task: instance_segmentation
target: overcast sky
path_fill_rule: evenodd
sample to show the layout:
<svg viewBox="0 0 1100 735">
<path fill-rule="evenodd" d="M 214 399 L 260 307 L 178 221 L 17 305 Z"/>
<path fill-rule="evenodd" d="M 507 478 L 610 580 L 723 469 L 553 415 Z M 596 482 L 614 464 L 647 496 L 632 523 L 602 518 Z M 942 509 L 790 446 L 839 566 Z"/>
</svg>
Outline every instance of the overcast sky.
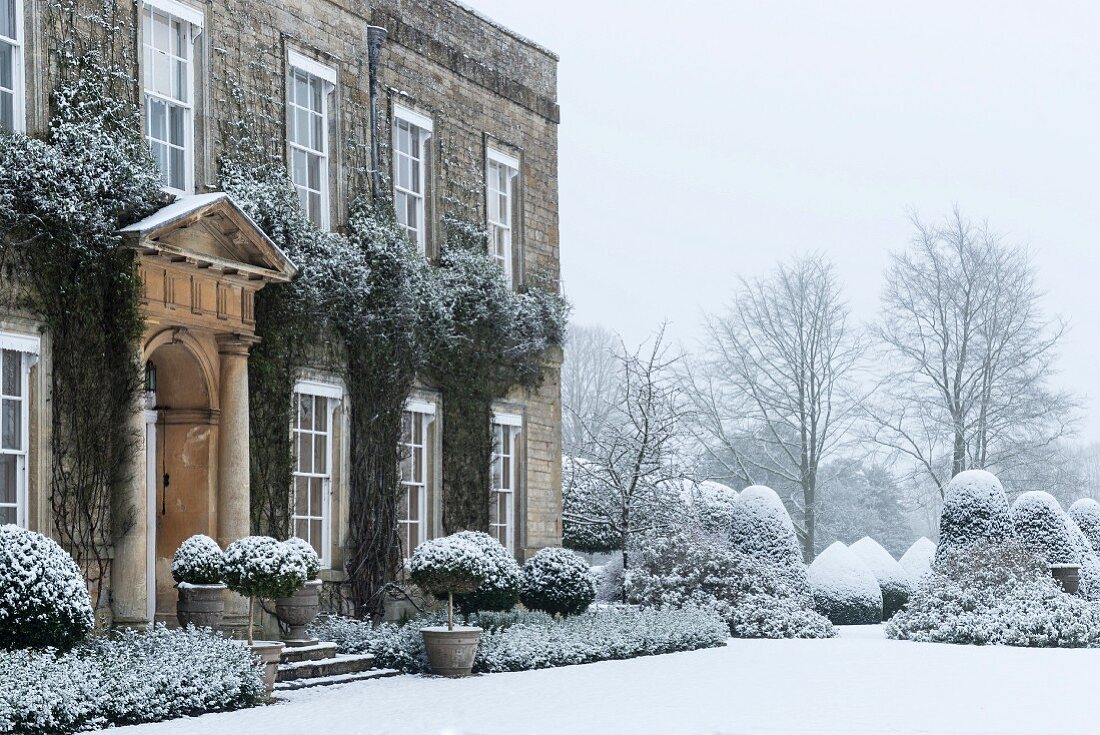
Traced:
<svg viewBox="0 0 1100 735">
<path fill-rule="evenodd" d="M 930 219 L 945 215 L 955 203 L 972 219 L 984 219 L 1011 242 L 1032 248 L 1049 312 L 1071 320 L 1056 381 L 1086 396 L 1100 371 L 1100 209 L 1097 205 L 1100 142 L 1100 3 L 921 2 L 750 2 L 563 0 L 467 0 L 480 11 L 547 46 L 559 55 L 561 235 L 564 283 L 579 323 L 608 325 L 632 342 L 642 339 L 664 318 L 688 348 L 697 343 L 701 313 L 720 310 L 735 292 L 737 276 L 764 275 L 779 260 L 811 249 L 826 253 L 837 264 L 855 317 L 863 322 L 875 318 L 888 251 L 905 247 L 912 234 L 909 211 Z M 1100 403 L 1090 400 L 1082 439 L 1100 440 Z"/>
</svg>

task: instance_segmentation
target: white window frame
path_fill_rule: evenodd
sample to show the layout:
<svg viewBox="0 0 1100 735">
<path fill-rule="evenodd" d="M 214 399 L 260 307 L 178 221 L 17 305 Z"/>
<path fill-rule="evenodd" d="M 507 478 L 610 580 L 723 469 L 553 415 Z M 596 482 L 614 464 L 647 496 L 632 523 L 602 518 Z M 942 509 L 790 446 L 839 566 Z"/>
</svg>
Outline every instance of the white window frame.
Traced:
<svg viewBox="0 0 1100 735">
<path fill-rule="evenodd" d="M 336 89 L 338 76 L 336 70 L 307 57 L 292 49 L 288 49 L 286 102 L 287 126 L 287 164 L 292 180 L 294 175 L 294 150 L 302 151 L 306 156 L 315 156 L 319 158 L 320 178 L 318 194 L 320 198 L 320 222 L 315 222 L 320 229 L 327 231 L 330 227 L 330 152 L 329 129 L 330 123 L 329 98 Z M 299 106 L 293 99 L 295 71 L 313 78 L 322 85 L 321 104 L 321 148 L 317 150 L 291 140 L 290 131 L 291 119 L 296 109 L 302 109 L 312 116 L 318 112 Z M 301 188 L 295 183 L 296 192 Z M 307 185 L 305 191 L 310 191 Z"/>
<path fill-rule="evenodd" d="M 168 15 L 170 20 L 177 20 L 187 25 L 186 46 L 188 51 L 186 81 L 188 95 L 186 104 L 146 88 L 145 76 L 149 71 L 142 67 L 141 74 L 143 108 L 143 133 L 148 142 L 150 138 L 149 129 L 150 104 L 148 98 L 153 97 L 167 105 L 184 109 L 183 153 L 184 183 L 182 190 L 167 183 L 168 174 L 164 173 L 166 181 L 161 188 L 177 196 L 192 194 L 194 190 L 195 148 L 195 100 L 196 96 L 195 73 L 195 42 L 202 33 L 204 26 L 203 12 L 176 0 L 143 0 L 140 9 L 140 22 L 144 29 L 144 15 L 146 11 Z M 153 49 L 152 39 L 145 38 L 143 33 L 141 55 L 143 66 L 146 48 Z M 154 49 L 152 53 L 160 53 Z"/>
<path fill-rule="evenodd" d="M 422 448 L 420 474 L 423 479 L 423 483 L 414 483 L 401 476 L 399 481 L 404 491 L 403 501 L 406 505 L 403 515 L 408 516 L 408 493 L 416 486 L 419 514 L 418 520 L 398 520 L 399 526 L 418 525 L 417 546 L 428 539 L 428 495 L 429 473 L 432 456 L 432 447 L 429 441 L 429 429 L 435 418 L 435 403 L 411 398 L 405 403 L 404 412 L 412 415 L 411 421 L 420 421 L 422 444 L 418 445 L 405 441 L 403 435 L 401 440 L 402 462 L 403 466 L 406 451 L 411 451 L 417 446 Z M 415 549 L 414 547 L 404 549 L 405 559 L 409 558 Z M 401 539 L 405 538 L 407 534 L 402 530 Z"/>
<path fill-rule="evenodd" d="M 12 48 L 12 88 L 9 93 L 13 95 L 12 126 L 12 132 L 25 132 L 26 127 L 25 112 L 25 103 L 24 38 L 25 32 L 22 0 L 14 0 L 14 37 L 10 37 L 0 34 L 0 41 Z"/>
<path fill-rule="evenodd" d="M 2 381 L 0 381 L 0 400 L 20 400 L 20 447 L 16 449 L 4 449 L 0 443 L 0 454 L 12 455 L 16 456 L 16 483 L 15 502 L 0 504 L 4 508 L 15 508 L 16 514 L 15 525 L 26 529 L 29 525 L 28 508 L 30 430 L 30 368 L 37 362 L 40 351 L 40 338 L 32 336 L 5 332 L 0 332 L 0 350 L 10 350 L 20 354 L 20 396 L 7 396 L 2 393 Z"/>
<path fill-rule="evenodd" d="M 486 222 L 490 240 L 490 254 L 500 263 L 509 287 L 514 286 L 514 275 L 513 252 L 515 241 L 516 224 L 513 220 L 513 210 L 515 206 L 516 187 L 520 166 L 519 159 L 489 147 L 487 151 L 486 170 Z M 502 195 L 506 199 L 506 205 L 495 220 L 491 215 L 492 209 L 491 203 L 494 198 Z M 507 172 L 504 191 L 496 186 L 497 180 L 493 175 L 495 167 L 503 167 Z M 498 240 L 498 233 L 504 233 L 506 236 L 501 253 L 501 244 Z"/>
<path fill-rule="evenodd" d="M 302 379 L 295 383 L 293 394 L 294 406 L 294 416 L 291 426 L 291 434 L 294 451 L 294 466 L 292 475 L 295 481 L 292 485 L 290 515 L 291 535 L 296 535 L 296 521 L 300 519 L 308 520 L 321 519 L 321 542 L 322 552 L 320 556 L 322 568 L 330 568 L 331 562 L 333 469 L 334 449 L 334 423 L 336 410 L 345 397 L 343 387 L 335 383 Z M 307 431 L 313 437 L 323 434 L 327 435 L 326 448 L 326 472 L 299 472 L 299 435 Z M 320 516 L 312 515 L 304 516 L 297 514 L 297 480 L 298 476 L 322 479 L 321 506 Z M 319 432 L 314 429 L 300 430 L 300 399 L 301 395 L 327 399 L 326 432 Z"/>
<path fill-rule="evenodd" d="M 407 223 L 402 225 L 421 254 L 427 254 L 427 216 L 429 212 L 428 193 L 428 178 L 430 171 L 426 164 L 426 154 L 434 131 L 432 118 L 400 105 L 395 105 L 393 109 L 394 119 L 391 134 L 393 194 L 399 224 L 403 215 L 397 205 L 399 195 L 415 199 L 418 228 L 409 228 Z M 418 171 L 421 191 L 417 192 L 399 185 L 398 171 L 402 158 L 412 158 L 410 154 L 400 151 L 398 147 L 398 138 L 399 122 L 403 122 L 418 131 L 420 152 L 420 159 L 413 159 Z"/>
<path fill-rule="evenodd" d="M 520 436 L 522 432 L 522 416 L 514 414 L 494 413 L 492 421 L 494 440 L 492 459 L 493 467 L 491 474 L 493 478 L 493 485 L 490 489 L 490 534 L 499 541 L 501 535 L 505 536 L 502 544 L 510 554 L 515 554 L 516 518 L 515 508 L 518 496 L 519 476 L 517 459 Z M 505 517 L 503 523 L 498 519 L 495 524 L 492 519 L 492 509 L 502 493 L 508 494 Z M 501 471 L 502 487 L 497 487 L 495 465 L 506 457 L 510 459 L 510 477 L 504 478 Z M 497 432 L 498 426 L 508 445 L 505 449 L 497 440 Z M 504 529 L 502 535 L 497 529 Z"/>
</svg>

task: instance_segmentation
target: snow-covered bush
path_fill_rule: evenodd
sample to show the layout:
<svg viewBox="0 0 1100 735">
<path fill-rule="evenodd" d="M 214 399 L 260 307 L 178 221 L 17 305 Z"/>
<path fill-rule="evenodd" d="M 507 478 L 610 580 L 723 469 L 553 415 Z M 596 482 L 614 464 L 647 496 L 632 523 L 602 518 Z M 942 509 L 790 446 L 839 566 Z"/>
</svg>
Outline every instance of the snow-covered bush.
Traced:
<svg viewBox="0 0 1100 735">
<path fill-rule="evenodd" d="M 583 612 L 594 601 L 596 594 L 596 584 L 588 565 L 580 556 L 567 549 L 549 547 L 540 550 L 524 564 L 522 572 L 521 600 L 528 609 L 566 616 Z"/>
<path fill-rule="evenodd" d="M 1082 498 L 1073 503 L 1070 507 L 1068 513 L 1085 536 L 1094 550 L 1100 551 L 1100 503 L 1091 498 Z"/>
<path fill-rule="evenodd" d="M 810 564 L 808 573 L 816 610 L 837 625 L 875 624 L 881 622 L 883 613 L 883 601 L 878 581 L 867 565 L 841 542 L 833 542 Z"/>
<path fill-rule="evenodd" d="M 1046 564 L 1075 564 L 1080 562 L 1079 555 L 1073 544 L 1067 520 L 1058 501 L 1051 494 L 1041 491 L 1030 491 L 1020 495 L 1011 507 L 1011 515 L 1016 538 L 1023 543 L 1031 546 L 1039 552 Z"/>
<path fill-rule="evenodd" d="M 9 524 L 0 526 L 0 649 L 25 648 L 54 648 L 65 650 L 84 639 L 93 627 L 93 614 L 89 595 L 81 572 L 73 559 L 54 541 L 40 534 Z"/>
<path fill-rule="evenodd" d="M 447 596 L 447 628 L 453 627 L 454 595 L 472 593 L 493 574 L 495 567 L 479 544 L 466 537 L 455 535 L 428 540 L 416 548 L 409 561 L 410 580 L 422 589 L 437 597 Z"/>
<path fill-rule="evenodd" d="M 1000 482 L 993 474 L 983 470 L 968 470 L 958 474 L 947 485 L 940 520 L 940 535 L 937 553 L 975 543 L 998 543 L 1012 536 L 1012 522 L 1008 502 Z"/>
<path fill-rule="evenodd" d="M 687 521 L 706 533 L 716 533 L 728 536 L 733 526 L 739 495 L 735 490 L 723 484 L 713 481 L 697 481 L 686 480 L 681 494 L 681 499 L 687 511 Z"/>
<path fill-rule="evenodd" d="M 173 556 L 171 572 L 175 582 L 199 585 L 204 584 L 217 584 L 222 582 L 224 567 L 224 553 L 215 540 L 206 535 L 198 534 L 188 538 L 182 543 Z"/>
<path fill-rule="evenodd" d="M 454 600 L 464 615 L 480 611 L 504 611 L 512 609 L 518 603 L 521 580 L 521 568 L 514 558 L 495 538 L 484 532 L 463 531 L 453 535 L 471 543 L 480 548 L 485 557 L 490 570 L 477 589 L 470 593 L 456 594 Z"/>
<path fill-rule="evenodd" d="M 608 494 L 614 491 L 600 481 L 596 472 L 587 466 L 587 460 L 564 456 L 562 475 L 563 529 L 563 547 L 583 552 L 604 552 L 622 549 L 622 535 L 608 522 L 602 520 L 610 515 L 603 510 Z"/>
<path fill-rule="evenodd" d="M 317 578 L 320 572 L 321 564 L 320 558 L 311 544 L 303 539 L 293 536 L 282 542 L 299 554 L 305 569 L 307 580 L 312 580 Z"/>
<path fill-rule="evenodd" d="M 931 566 L 936 553 L 936 544 L 925 537 L 921 537 L 906 551 L 899 561 L 899 563 L 909 576 L 912 589 L 926 576 L 931 573 Z"/>
<path fill-rule="evenodd" d="M 732 509 L 733 517 L 730 532 L 730 539 L 734 548 L 742 553 L 768 564 L 776 573 L 784 576 L 783 583 L 800 593 L 809 593 L 807 573 L 793 523 L 779 497 L 772 489 L 765 486 L 756 485 L 744 489 Z"/>
<path fill-rule="evenodd" d="M 869 537 L 864 537 L 849 546 L 850 551 L 863 561 L 877 579 L 882 596 L 883 608 L 883 620 L 887 620 L 905 605 L 912 591 L 912 585 L 908 574 L 886 549 Z"/>
<path fill-rule="evenodd" d="M 809 595 L 789 586 L 784 575 L 775 573 L 774 565 L 732 549 L 718 537 L 687 529 L 673 533 L 650 537 L 630 555 L 631 565 L 626 584 L 629 601 L 647 607 L 668 608 L 698 607 L 713 610 L 727 623 L 731 636 L 749 638 L 808 638 L 831 637 L 835 632 L 828 620 L 809 609 L 812 601 Z"/>
<path fill-rule="evenodd" d="M 596 602 L 620 602 L 623 598 L 623 590 L 625 579 L 625 573 L 622 554 L 614 554 L 605 564 L 592 567 L 591 571 L 596 580 L 597 589 Z"/>
<path fill-rule="evenodd" d="M 1080 647 L 1100 645 L 1100 606 L 1063 592 L 1049 572 L 1046 562 L 1036 556 L 1034 548 L 1013 539 L 997 544 L 976 542 L 965 547 L 941 549 L 930 575 L 918 585 L 907 606 L 886 625 L 886 636 L 896 639 L 978 645 L 1003 645 L 1033 647 Z"/>
<path fill-rule="evenodd" d="M 1070 539 L 1080 566 L 1078 595 L 1086 600 L 1095 601 L 1100 601 L 1100 555 L 1095 550 L 1087 537 L 1072 517 L 1067 516 L 1065 520 Z"/>
<path fill-rule="evenodd" d="M 27 651 L 0 652 L 0 732 L 52 735 L 163 720 L 249 706 L 265 696 L 261 669 L 245 646 L 209 631 L 192 628 L 171 631 L 159 625 L 149 633 L 121 632 L 116 637 L 92 639 L 64 654 Z"/>
<path fill-rule="evenodd" d="M 230 589 L 245 596 L 272 598 L 285 597 L 294 593 L 310 580 L 309 567 L 297 549 L 270 537 L 262 536 L 250 536 L 232 542 L 225 551 L 225 582 Z"/>
</svg>

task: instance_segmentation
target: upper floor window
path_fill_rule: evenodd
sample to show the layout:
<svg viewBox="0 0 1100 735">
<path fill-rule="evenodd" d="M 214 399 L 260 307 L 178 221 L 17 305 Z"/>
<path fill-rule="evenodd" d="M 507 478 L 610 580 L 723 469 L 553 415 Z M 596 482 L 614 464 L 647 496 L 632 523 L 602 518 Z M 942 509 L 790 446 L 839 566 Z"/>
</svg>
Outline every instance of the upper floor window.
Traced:
<svg viewBox="0 0 1100 735">
<path fill-rule="evenodd" d="M 290 172 L 302 208 L 310 220 L 320 228 L 327 229 L 329 217 L 329 152 L 328 131 L 329 123 L 328 96 L 336 88 L 336 71 L 292 51 L 289 54 L 289 72 L 287 86 L 288 147 Z"/>
<path fill-rule="evenodd" d="M 428 186 L 430 171 L 430 140 L 432 133 L 432 122 L 430 118 L 402 107 L 395 107 L 393 127 L 393 159 L 394 201 L 397 220 L 407 231 L 411 240 L 421 253 L 427 253 L 428 234 L 427 225 L 429 214 Z"/>
<path fill-rule="evenodd" d="M 490 490 L 489 531 L 510 553 L 515 553 L 515 510 L 518 473 L 516 458 L 517 439 L 520 432 L 522 421 L 521 417 L 508 414 L 496 414 L 493 421 L 494 448 L 492 458 L 492 484 Z"/>
<path fill-rule="evenodd" d="M 486 209 L 490 254 L 496 258 L 502 268 L 509 285 L 513 285 L 514 279 L 513 253 L 517 218 L 515 214 L 516 202 L 516 185 L 519 169 L 519 160 L 490 148 L 488 155 L 486 177 Z"/>
<path fill-rule="evenodd" d="M 401 541 L 405 557 L 410 556 L 417 546 L 428 538 L 428 480 L 430 468 L 431 446 L 429 439 L 429 427 L 434 417 L 434 404 L 421 401 L 408 401 L 402 420 L 402 428 L 400 473 L 401 495 L 398 502 L 398 521 Z"/>
<path fill-rule="evenodd" d="M 202 13 L 174 0 L 154 0 L 143 7 L 143 69 L 145 112 L 145 133 L 165 186 L 182 193 L 190 192 L 193 187 L 194 70 L 193 55 L 194 39 L 202 29 Z"/>
<path fill-rule="evenodd" d="M 335 411 L 342 397 L 342 391 L 339 386 L 311 381 L 299 381 L 294 391 L 295 411 L 293 434 L 295 459 L 291 522 L 291 534 L 310 543 L 319 556 L 324 567 L 330 566 L 331 532 L 331 502 L 333 469 L 333 427 Z"/>
<path fill-rule="evenodd" d="M 22 29 L 22 3 L 18 0 L 0 0 L 0 129 L 11 131 L 22 131 L 24 127 L 23 107 L 24 103 Z"/>
<path fill-rule="evenodd" d="M 0 334 L 0 420 L 0 525 L 11 523 L 24 527 L 28 525 L 27 501 L 28 473 L 28 456 L 30 440 L 29 415 L 29 373 L 38 352 L 38 338 L 9 334 Z"/>
</svg>

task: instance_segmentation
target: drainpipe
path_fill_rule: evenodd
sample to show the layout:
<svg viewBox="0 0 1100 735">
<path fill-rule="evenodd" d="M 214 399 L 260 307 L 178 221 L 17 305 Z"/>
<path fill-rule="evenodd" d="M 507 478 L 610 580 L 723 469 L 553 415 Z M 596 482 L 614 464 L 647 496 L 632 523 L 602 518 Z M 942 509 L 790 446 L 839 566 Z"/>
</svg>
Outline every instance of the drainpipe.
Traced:
<svg viewBox="0 0 1100 735">
<path fill-rule="evenodd" d="M 367 46 L 369 74 L 371 146 L 372 192 L 373 201 L 377 205 L 381 198 L 381 192 L 382 186 L 379 159 L 379 131 L 377 106 L 378 88 L 377 81 L 381 47 L 387 36 L 387 29 L 372 25 L 367 27 Z"/>
</svg>

